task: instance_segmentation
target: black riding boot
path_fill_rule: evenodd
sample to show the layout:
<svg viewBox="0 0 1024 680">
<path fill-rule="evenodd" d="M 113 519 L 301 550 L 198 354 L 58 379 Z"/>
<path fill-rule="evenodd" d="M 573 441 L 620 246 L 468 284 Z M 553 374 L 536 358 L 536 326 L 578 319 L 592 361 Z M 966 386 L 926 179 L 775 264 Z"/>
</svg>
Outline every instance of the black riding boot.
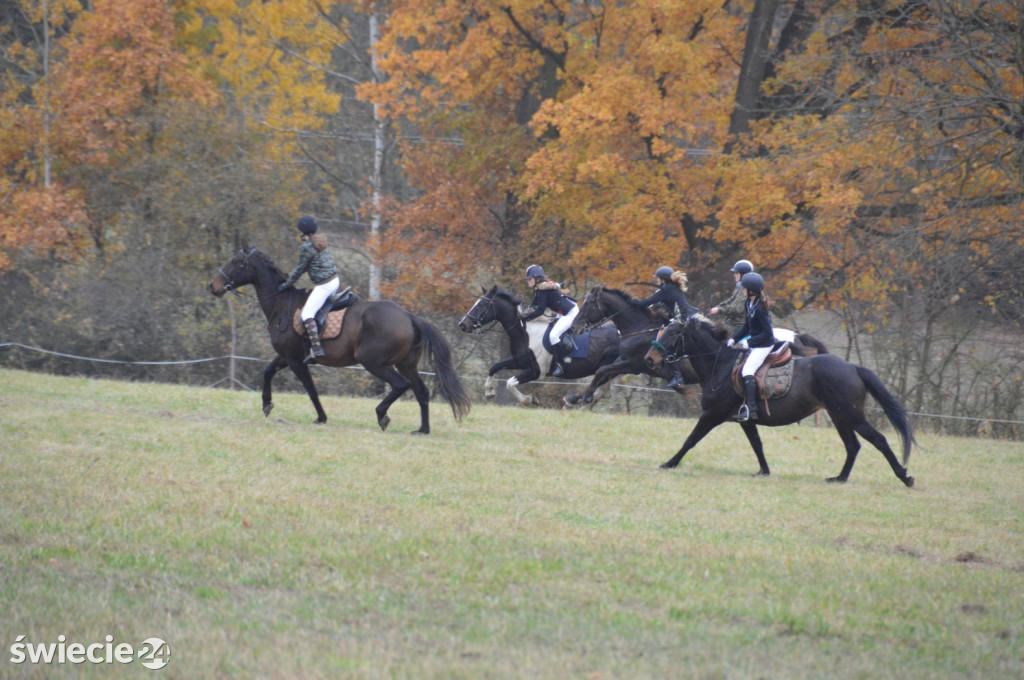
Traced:
<svg viewBox="0 0 1024 680">
<path fill-rule="evenodd" d="M 667 384 L 667 387 L 673 389 L 681 386 L 684 381 L 684 377 L 679 369 L 677 365 L 672 365 L 673 375 Z"/>
<path fill-rule="evenodd" d="M 318 357 L 323 357 L 325 353 L 321 345 L 318 333 L 317 325 L 315 319 L 306 319 L 304 324 L 311 346 L 309 355 L 304 359 L 304 363 L 309 364 L 314 364 L 318 363 Z"/>
<path fill-rule="evenodd" d="M 553 347 L 554 352 L 553 356 L 554 368 L 551 373 L 552 377 L 561 377 L 564 373 L 563 360 L 574 348 L 570 335 L 567 331 L 561 338 L 558 345 Z"/>
<path fill-rule="evenodd" d="M 755 376 L 745 376 L 743 379 L 746 397 L 746 403 L 740 409 L 737 415 L 736 420 L 741 422 L 749 420 L 758 420 L 757 399 L 757 388 Z"/>
</svg>

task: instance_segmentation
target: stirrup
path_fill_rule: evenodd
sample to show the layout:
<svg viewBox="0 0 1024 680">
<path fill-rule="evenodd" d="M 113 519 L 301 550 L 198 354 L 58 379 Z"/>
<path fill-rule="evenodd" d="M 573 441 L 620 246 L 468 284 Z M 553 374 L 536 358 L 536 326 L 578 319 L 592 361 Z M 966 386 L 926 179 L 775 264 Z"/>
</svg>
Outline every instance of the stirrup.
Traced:
<svg viewBox="0 0 1024 680">
<path fill-rule="evenodd" d="M 740 408 L 734 418 L 735 422 L 744 422 L 750 419 L 750 412 L 748 406 L 744 403 Z"/>
<path fill-rule="evenodd" d="M 557 362 L 554 368 L 551 373 L 552 377 L 561 377 L 564 373 L 564 369 L 563 365 L 559 362 Z"/>
</svg>

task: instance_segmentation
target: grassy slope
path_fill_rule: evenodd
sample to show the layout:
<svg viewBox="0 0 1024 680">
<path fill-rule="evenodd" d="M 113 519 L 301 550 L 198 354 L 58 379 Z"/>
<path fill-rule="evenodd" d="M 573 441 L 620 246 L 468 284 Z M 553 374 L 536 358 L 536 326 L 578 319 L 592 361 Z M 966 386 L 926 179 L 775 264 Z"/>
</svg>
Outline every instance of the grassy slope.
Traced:
<svg viewBox="0 0 1024 680">
<path fill-rule="evenodd" d="M 0 677 L 135 677 L 147 672 L 136 664 L 60 668 L 9 664 L 11 643 L 21 633 L 31 642 L 102 642 L 107 634 L 134 644 L 154 635 L 171 644 L 168 677 L 824 678 L 1007 678 L 1024 676 L 1024 447 L 1017 443 L 924 437 L 910 462 L 918 487 L 906 490 L 874 449 L 864 449 L 847 486 L 824 484 L 842 465 L 841 445 L 833 430 L 798 426 L 762 432 L 773 477 L 751 478 L 757 464 L 738 426 L 716 429 L 674 472 L 657 469 L 682 443 L 692 421 L 476 406 L 466 422 L 456 425 L 446 404 L 432 403 L 433 435 L 416 438 L 417 406 L 404 400 L 394 406 L 392 427 L 384 434 L 376 427 L 372 401 L 327 397 L 328 425 L 312 426 L 313 411 L 304 395 L 279 394 L 272 418 L 261 416 L 258 395 L 187 387 L 93 381 L 0 370 Z"/>
</svg>

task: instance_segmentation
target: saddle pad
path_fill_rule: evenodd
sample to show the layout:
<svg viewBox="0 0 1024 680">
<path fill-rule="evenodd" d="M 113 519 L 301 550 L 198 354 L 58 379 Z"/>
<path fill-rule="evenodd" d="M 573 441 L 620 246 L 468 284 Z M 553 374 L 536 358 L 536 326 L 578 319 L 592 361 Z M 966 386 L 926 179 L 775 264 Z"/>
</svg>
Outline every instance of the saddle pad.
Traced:
<svg viewBox="0 0 1024 680">
<path fill-rule="evenodd" d="M 587 358 L 589 350 L 589 346 L 590 332 L 577 335 L 568 334 L 573 344 L 573 348 L 569 353 L 565 355 L 568 358 L 578 359 L 579 358 Z M 547 328 L 542 339 L 543 347 L 550 353 L 554 354 L 550 340 L 550 335 L 554 322 L 554 320 Z"/>
<path fill-rule="evenodd" d="M 325 324 L 319 331 L 321 340 L 325 340 L 334 338 L 340 335 L 344 317 L 348 308 L 328 313 Z M 301 308 L 296 308 L 293 320 L 293 327 L 297 334 L 303 336 L 307 335 L 301 318 Z"/>
<path fill-rule="evenodd" d="M 782 365 L 774 365 L 769 361 L 761 365 L 755 373 L 756 380 L 760 399 L 765 401 L 782 397 L 788 394 L 792 384 L 794 363 L 790 354 Z M 732 381 L 735 392 L 741 396 L 745 396 L 741 374 L 741 370 L 747 353 L 741 353 L 737 360 L 732 373 Z"/>
</svg>

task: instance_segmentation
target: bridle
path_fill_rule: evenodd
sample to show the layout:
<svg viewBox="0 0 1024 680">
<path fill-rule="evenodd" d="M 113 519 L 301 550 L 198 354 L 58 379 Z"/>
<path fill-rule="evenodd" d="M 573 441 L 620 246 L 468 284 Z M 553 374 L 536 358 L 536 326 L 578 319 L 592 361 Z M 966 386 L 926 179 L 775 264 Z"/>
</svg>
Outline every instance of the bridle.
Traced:
<svg viewBox="0 0 1024 680">
<path fill-rule="evenodd" d="M 661 341 L 665 333 L 671 325 L 671 324 L 661 329 L 651 344 L 663 354 L 662 361 L 668 363 L 677 365 L 679 362 L 695 357 L 710 356 L 714 356 L 715 358 L 710 375 L 712 377 L 716 374 L 718 362 L 721 355 L 721 350 L 696 354 L 683 353 L 679 354 L 674 353 L 682 338 L 684 330 L 682 328 L 671 344 L 671 348 L 667 348 Z M 691 316 L 687 321 L 679 325 L 682 326 L 686 323 L 699 323 L 699 321 L 694 321 L 695 316 Z M 720 388 L 722 384 L 710 386 L 711 391 L 715 391 Z"/>
<path fill-rule="evenodd" d="M 617 312 L 610 313 L 603 316 L 596 322 L 585 322 L 583 327 L 585 331 L 589 331 L 610 321 L 627 309 L 625 307 Z M 603 314 L 606 309 L 600 297 L 599 292 L 594 303 L 598 312 Z M 581 310 L 592 300 L 593 291 L 587 295 L 582 306 Z"/>
<path fill-rule="evenodd" d="M 235 286 L 234 279 L 225 272 L 223 267 L 218 269 L 218 273 L 226 280 L 224 287 L 224 291 L 239 294 Z M 246 254 L 242 248 L 239 253 L 245 255 L 235 272 L 237 275 L 247 264 L 249 259 L 257 250 L 254 245 Z"/>
<path fill-rule="evenodd" d="M 468 321 L 472 324 L 471 329 L 473 333 L 479 333 L 490 331 L 495 325 L 500 324 L 503 330 L 507 333 L 511 327 L 506 327 L 499 317 L 495 310 L 495 305 L 494 296 L 489 296 L 485 293 L 477 300 L 467 314 L 463 317 L 463 321 Z M 491 312 L 493 319 L 486 328 L 480 320 L 488 310 Z M 478 314 L 477 311 L 485 301 L 488 304 Z"/>
</svg>

